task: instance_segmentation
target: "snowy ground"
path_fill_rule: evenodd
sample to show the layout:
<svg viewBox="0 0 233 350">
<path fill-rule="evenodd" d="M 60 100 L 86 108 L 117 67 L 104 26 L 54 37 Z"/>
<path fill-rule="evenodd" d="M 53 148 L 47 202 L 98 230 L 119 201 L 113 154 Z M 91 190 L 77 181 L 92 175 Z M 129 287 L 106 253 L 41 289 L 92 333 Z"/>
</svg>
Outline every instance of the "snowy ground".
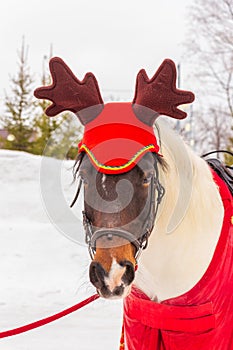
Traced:
<svg viewBox="0 0 233 350">
<path fill-rule="evenodd" d="M 51 222 L 45 213 L 41 197 L 41 181 L 39 177 L 41 166 L 41 157 L 32 155 L 22 152 L 0 150 L 0 331 L 6 330 L 26 324 L 60 311 L 92 295 L 94 291 L 88 281 L 88 269 L 89 259 L 86 248 L 73 242 L 60 233 Z M 100 299 L 82 309 L 51 324 L 18 336 L 0 340 L 0 350 L 111 350 L 118 349 L 121 329 L 122 313 L 122 306 L 121 301 L 107 301 Z M 63 163 L 62 174 L 65 184 L 63 190 L 68 201 L 76 189 L 69 184 L 73 181 L 70 169 L 73 164 L 69 162 Z M 79 211 L 76 205 L 75 211 Z"/>
</svg>

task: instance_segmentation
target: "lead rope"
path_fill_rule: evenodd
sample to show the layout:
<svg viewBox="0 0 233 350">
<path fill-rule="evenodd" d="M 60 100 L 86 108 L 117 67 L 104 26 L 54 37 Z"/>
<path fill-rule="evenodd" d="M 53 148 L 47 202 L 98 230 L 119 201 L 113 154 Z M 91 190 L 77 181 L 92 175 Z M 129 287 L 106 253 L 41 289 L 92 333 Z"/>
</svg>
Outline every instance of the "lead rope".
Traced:
<svg viewBox="0 0 233 350">
<path fill-rule="evenodd" d="M 95 294 L 90 297 L 73 306 L 53 315 L 34 322 L 20 327 L 5 331 L 1 332 L 0 333 L 0 338 L 4 338 L 20 334 L 31 330 L 45 325 L 61 318 L 76 311 L 94 301 L 100 297 L 98 294 Z"/>
</svg>

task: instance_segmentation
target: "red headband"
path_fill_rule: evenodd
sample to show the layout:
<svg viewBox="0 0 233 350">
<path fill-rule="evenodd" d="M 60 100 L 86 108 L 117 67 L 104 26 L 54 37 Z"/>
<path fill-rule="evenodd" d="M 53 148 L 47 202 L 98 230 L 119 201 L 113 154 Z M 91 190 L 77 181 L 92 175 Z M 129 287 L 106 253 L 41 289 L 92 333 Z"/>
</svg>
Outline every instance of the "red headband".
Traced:
<svg viewBox="0 0 233 350">
<path fill-rule="evenodd" d="M 86 152 L 94 166 L 101 172 L 108 174 L 116 174 L 126 172 L 135 166 L 141 157 L 147 152 L 154 152 L 158 153 L 159 149 L 156 138 L 153 131 L 153 125 L 157 117 L 162 114 L 169 116 L 176 119 L 182 119 L 186 117 L 186 113 L 177 108 L 179 105 L 193 102 L 195 96 L 190 92 L 176 89 L 176 70 L 175 65 L 171 60 L 165 59 L 153 77 L 149 79 L 144 69 L 142 70 L 137 75 L 136 89 L 133 103 L 109 103 L 104 105 L 100 93 L 97 81 L 92 73 L 87 73 L 82 81 L 79 81 L 65 63 L 59 58 L 55 57 L 50 60 L 50 69 L 53 81 L 51 85 L 46 87 L 41 87 L 35 90 L 34 94 L 38 98 L 51 100 L 52 104 L 47 108 L 46 113 L 49 116 L 54 116 L 59 113 L 68 110 L 74 112 L 85 127 L 83 138 L 79 145 L 79 152 Z"/>
</svg>

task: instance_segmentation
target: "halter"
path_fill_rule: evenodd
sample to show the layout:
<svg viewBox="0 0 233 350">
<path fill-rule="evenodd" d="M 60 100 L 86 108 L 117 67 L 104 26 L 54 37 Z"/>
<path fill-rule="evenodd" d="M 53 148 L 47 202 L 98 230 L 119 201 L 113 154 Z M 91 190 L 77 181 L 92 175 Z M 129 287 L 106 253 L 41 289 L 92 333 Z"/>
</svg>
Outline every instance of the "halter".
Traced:
<svg viewBox="0 0 233 350">
<path fill-rule="evenodd" d="M 105 229 L 99 229 L 94 231 L 92 223 L 88 217 L 85 211 L 82 212 L 83 216 L 83 225 L 85 232 L 85 240 L 88 246 L 88 250 L 91 258 L 93 261 L 96 251 L 96 243 L 97 239 L 105 236 L 108 240 L 112 240 L 114 235 L 123 238 L 127 240 L 133 244 L 135 248 L 135 259 L 137 260 L 140 256 L 143 250 L 147 247 L 148 243 L 148 239 L 153 229 L 159 206 L 163 197 L 165 192 L 164 188 L 159 181 L 159 174 L 158 169 L 157 162 L 155 162 L 155 175 L 152 179 L 150 187 L 150 205 L 147 217 L 145 221 L 142 233 L 138 238 L 132 233 L 128 231 L 121 229 L 117 228 Z M 77 193 L 79 193 L 81 188 L 82 180 L 80 180 Z M 76 193 L 75 199 L 70 206 L 73 206 L 78 196 Z M 156 191 L 157 193 L 157 198 L 156 195 Z"/>
</svg>

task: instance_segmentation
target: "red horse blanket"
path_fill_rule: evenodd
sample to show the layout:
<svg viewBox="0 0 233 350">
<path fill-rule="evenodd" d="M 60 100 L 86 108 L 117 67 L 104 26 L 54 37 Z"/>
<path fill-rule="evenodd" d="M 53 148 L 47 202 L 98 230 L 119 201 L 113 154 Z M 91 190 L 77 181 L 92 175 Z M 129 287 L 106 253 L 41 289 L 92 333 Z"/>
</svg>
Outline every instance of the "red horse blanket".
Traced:
<svg viewBox="0 0 233 350">
<path fill-rule="evenodd" d="M 229 350 L 233 349 L 233 221 L 233 199 L 225 183 L 214 173 L 214 179 L 218 186 L 224 206 L 225 212 L 221 234 L 211 262 L 205 273 L 198 283 L 188 292 L 180 296 L 166 300 L 160 303 L 150 301 L 147 296 L 137 289 L 133 287 L 132 293 L 124 300 L 124 318 L 123 329 L 120 350 L 191 350 Z"/>
</svg>

